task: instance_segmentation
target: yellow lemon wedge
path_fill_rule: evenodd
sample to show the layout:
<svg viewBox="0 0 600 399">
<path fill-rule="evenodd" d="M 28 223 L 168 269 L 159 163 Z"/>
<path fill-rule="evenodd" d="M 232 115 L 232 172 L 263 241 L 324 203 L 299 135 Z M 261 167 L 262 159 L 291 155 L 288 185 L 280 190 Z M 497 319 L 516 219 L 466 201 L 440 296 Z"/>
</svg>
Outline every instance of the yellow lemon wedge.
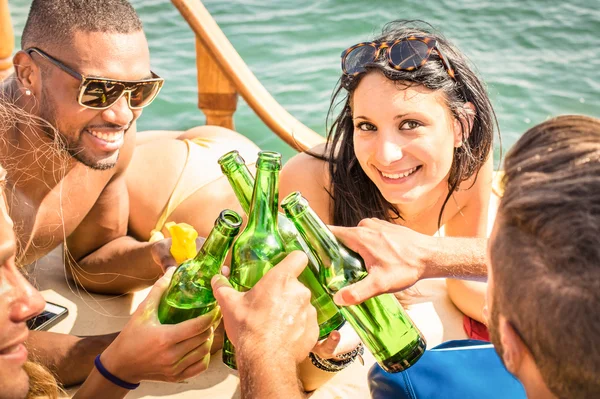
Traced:
<svg viewBox="0 0 600 399">
<path fill-rule="evenodd" d="M 197 251 L 196 244 L 196 238 L 199 236 L 194 227 L 186 223 L 179 223 L 169 222 L 164 225 L 168 230 L 172 238 L 172 242 L 170 252 L 178 264 L 183 262 L 196 256 Z"/>
</svg>

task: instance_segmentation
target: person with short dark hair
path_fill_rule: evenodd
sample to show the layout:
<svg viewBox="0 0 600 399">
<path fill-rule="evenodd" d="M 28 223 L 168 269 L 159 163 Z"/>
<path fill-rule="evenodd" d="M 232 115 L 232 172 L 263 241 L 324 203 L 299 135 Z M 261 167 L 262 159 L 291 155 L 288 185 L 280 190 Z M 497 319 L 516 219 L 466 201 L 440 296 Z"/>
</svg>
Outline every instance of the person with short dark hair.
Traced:
<svg viewBox="0 0 600 399">
<path fill-rule="evenodd" d="M 490 265 L 489 269 L 488 318 L 492 341 L 508 370 L 522 381 L 529 397 L 600 398 L 600 347 L 597 343 L 600 330 L 600 119 L 570 115 L 551 119 L 532 128 L 521 137 L 508 153 L 504 164 L 505 176 L 503 181 L 505 192 L 500 204 L 489 248 Z"/>
<path fill-rule="evenodd" d="M 583 116 L 561 116 L 537 125 L 525 133 L 508 153 L 505 161 L 504 192 L 489 245 L 487 311 L 492 341 L 506 368 L 520 380 L 529 398 L 600 398 L 600 347 L 596 344 L 600 321 L 600 120 Z M 472 279 L 485 279 L 486 273 L 476 269 L 441 268 L 432 263 L 423 268 L 402 261 L 402 255 L 396 252 L 403 238 L 402 227 L 375 218 L 358 227 L 332 227 L 335 235 L 364 258 L 369 272 L 366 278 L 339 291 L 333 299 L 341 306 L 354 305 L 379 294 L 403 290 L 423 278 L 461 276 Z M 269 312 L 281 315 L 278 319 L 250 329 L 245 327 L 267 310 L 259 305 L 241 309 L 236 306 L 251 296 L 254 304 L 262 304 L 263 296 L 278 297 L 279 291 L 253 289 L 245 293 L 236 293 L 223 278 L 214 278 L 213 287 L 221 308 L 228 333 L 245 343 L 238 351 L 238 357 L 251 360 L 240 364 L 241 385 L 246 398 L 302 397 L 290 374 L 290 365 L 278 365 L 278 359 L 289 362 L 291 357 L 278 353 L 268 363 L 252 356 L 252 343 L 290 330 L 281 320 L 294 320 L 286 304 L 270 304 Z M 288 352 L 297 360 L 309 344 L 300 340 Z M 297 329 L 310 331 L 313 319 L 296 320 Z M 275 379 L 286 383 L 273 393 L 268 382 Z M 306 341 L 315 339 L 307 333 Z M 444 387 L 439 386 L 441 398 Z"/>
<path fill-rule="evenodd" d="M 141 22 L 131 4 L 125 0 L 33 0 L 22 38 L 22 49 L 13 57 L 14 74 L 0 84 L 0 102 L 11 114 L 0 122 L 0 162 L 8 171 L 6 188 L 9 212 L 16 225 L 19 265 L 31 264 L 64 242 L 66 269 L 76 282 L 91 291 L 120 294 L 152 285 L 175 261 L 170 253 L 170 238 L 150 243 L 139 241 L 128 235 L 129 203 L 126 174 L 136 143 L 136 122 L 145 107 L 155 99 L 164 81 L 151 70 L 149 50 Z M 94 357 L 111 343 L 118 334 L 90 337 L 81 337 L 43 332 L 31 332 L 28 342 L 29 347 L 44 364 L 55 372 L 61 383 L 67 386 L 81 382 L 93 368 Z M 212 329 L 212 322 L 206 321 L 196 330 L 198 336 Z"/>
</svg>

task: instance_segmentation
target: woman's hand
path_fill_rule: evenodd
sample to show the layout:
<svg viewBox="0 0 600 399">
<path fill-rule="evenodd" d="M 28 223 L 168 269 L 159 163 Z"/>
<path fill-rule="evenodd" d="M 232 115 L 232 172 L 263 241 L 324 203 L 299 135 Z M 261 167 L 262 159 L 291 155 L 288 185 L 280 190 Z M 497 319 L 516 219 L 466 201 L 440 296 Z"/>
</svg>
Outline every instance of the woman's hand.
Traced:
<svg viewBox="0 0 600 399">
<path fill-rule="evenodd" d="M 202 316 L 173 325 L 162 325 L 158 319 L 157 313 L 162 294 L 168 287 L 174 268 L 171 268 L 157 281 L 145 300 L 140 304 L 130 320 L 115 340 L 101 355 L 101 361 L 109 372 L 123 380 L 132 383 L 137 383 L 143 380 L 149 380 L 173 382 L 184 380 L 207 370 L 210 358 L 210 350 L 213 340 L 213 333 L 221 318 L 219 307 Z"/>
<path fill-rule="evenodd" d="M 172 238 L 168 237 L 154 242 L 151 247 L 150 251 L 153 259 L 156 264 L 164 271 L 171 267 L 176 267 L 178 264 L 171 252 Z M 195 238 L 197 250 L 201 248 L 206 238 L 200 237 Z"/>
<path fill-rule="evenodd" d="M 338 360 L 337 356 L 350 352 L 356 348 L 360 344 L 360 339 L 349 323 L 345 323 L 339 330 L 332 331 L 328 337 L 320 341 L 313 347 L 312 352 L 319 356 L 320 358 Z"/>
</svg>

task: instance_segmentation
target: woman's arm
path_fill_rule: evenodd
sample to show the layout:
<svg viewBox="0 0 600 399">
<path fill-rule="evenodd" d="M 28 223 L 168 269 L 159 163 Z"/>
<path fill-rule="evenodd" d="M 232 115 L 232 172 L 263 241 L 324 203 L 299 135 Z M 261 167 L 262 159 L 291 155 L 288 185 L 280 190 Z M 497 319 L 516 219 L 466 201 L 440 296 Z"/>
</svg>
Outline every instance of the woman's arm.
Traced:
<svg viewBox="0 0 600 399">
<path fill-rule="evenodd" d="M 143 380 L 175 382 L 184 380 L 207 370 L 215 329 L 220 320 L 220 312 L 218 307 L 205 315 L 173 325 L 162 325 L 158 319 L 158 307 L 163 293 L 167 288 L 172 275 L 173 267 L 158 281 L 133 315 L 123 330 L 106 350 L 100 355 L 100 363 L 111 375 L 129 384 L 136 384 Z M 125 396 L 129 390 L 120 387 L 103 376 L 95 367 L 74 397 L 78 399 L 91 398 L 119 399 Z"/>
</svg>

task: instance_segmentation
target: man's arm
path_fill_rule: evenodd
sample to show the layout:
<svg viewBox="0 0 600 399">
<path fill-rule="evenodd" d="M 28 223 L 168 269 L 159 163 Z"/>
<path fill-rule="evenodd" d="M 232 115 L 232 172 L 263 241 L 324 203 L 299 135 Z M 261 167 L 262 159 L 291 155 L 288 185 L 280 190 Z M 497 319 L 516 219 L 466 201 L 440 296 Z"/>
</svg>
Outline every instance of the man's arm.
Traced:
<svg viewBox="0 0 600 399">
<path fill-rule="evenodd" d="M 369 273 L 367 277 L 359 282 L 344 288 L 333 297 L 338 305 L 346 306 L 360 303 L 367 299 L 380 294 L 398 292 L 411 286 L 421 279 L 432 278 L 456 278 L 483 281 L 487 280 L 486 253 L 487 238 L 433 237 L 421 234 L 405 227 L 374 219 L 364 219 L 354 228 L 330 226 L 331 230 L 343 243 L 363 257 Z"/>
<path fill-rule="evenodd" d="M 236 357 L 238 364 L 240 380 L 241 397 L 244 399 L 273 399 L 278 398 L 301 399 L 306 397 L 302 389 L 297 376 L 297 367 L 294 358 L 285 352 L 275 353 L 265 352 L 259 348 L 245 348 L 243 347 L 236 351 Z"/>
<path fill-rule="evenodd" d="M 66 261 L 71 265 L 70 272 L 77 283 L 92 292 L 117 294 L 139 289 L 152 285 L 168 266 L 177 265 L 169 253 L 170 239 L 153 243 L 141 242 L 127 235 L 129 204 L 125 177 L 122 173 L 117 175 L 105 186 L 96 203 L 78 227 L 67 239 L 67 247 L 71 258 Z"/>
<path fill-rule="evenodd" d="M 243 293 L 236 292 L 222 275 L 215 276 L 212 281 L 214 295 L 221 308 L 226 331 L 236 349 L 236 359 L 240 375 L 241 395 L 244 399 L 304 398 L 297 376 L 297 365 L 306 357 L 317 341 L 318 335 L 318 327 L 315 310 L 310 303 L 310 291 L 296 279 L 306 266 L 307 260 L 305 253 L 294 251 L 267 273 L 250 291 Z"/>
<path fill-rule="evenodd" d="M 95 356 L 102 352 L 111 344 L 118 334 L 116 333 L 97 336 L 81 337 L 72 335 L 55 333 L 43 331 L 30 331 L 26 344 L 33 356 L 37 359 L 46 367 L 51 370 L 61 384 L 66 387 L 82 383 L 87 377 L 93 368 Z"/>
</svg>

